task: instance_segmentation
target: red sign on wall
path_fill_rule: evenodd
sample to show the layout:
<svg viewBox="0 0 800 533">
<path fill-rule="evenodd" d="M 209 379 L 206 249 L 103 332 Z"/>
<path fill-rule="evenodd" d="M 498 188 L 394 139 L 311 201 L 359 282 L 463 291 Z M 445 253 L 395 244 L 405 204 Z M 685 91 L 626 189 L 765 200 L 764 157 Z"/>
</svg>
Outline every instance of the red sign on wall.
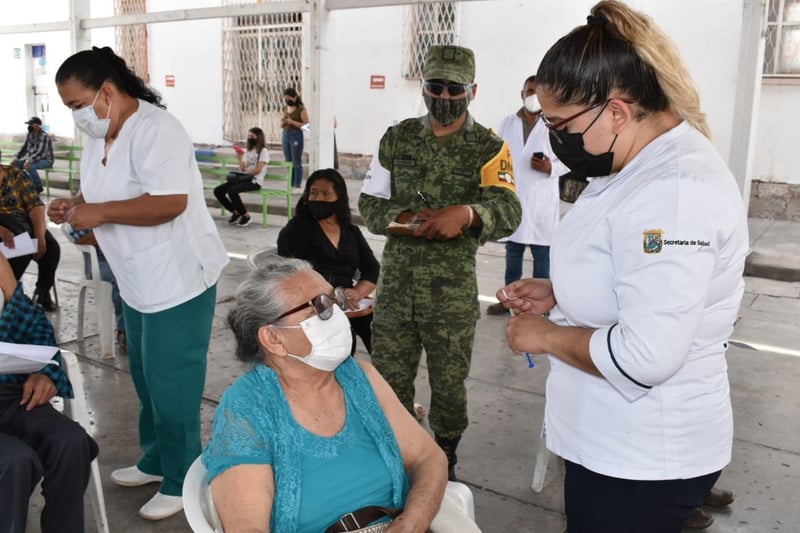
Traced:
<svg viewBox="0 0 800 533">
<path fill-rule="evenodd" d="M 166 75 L 165 78 L 165 83 L 166 87 L 175 87 L 175 76 L 173 75 Z"/>
<path fill-rule="evenodd" d="M 385 75 L 370 75 L 370 89 L 385 89 Z"/>
</svg>

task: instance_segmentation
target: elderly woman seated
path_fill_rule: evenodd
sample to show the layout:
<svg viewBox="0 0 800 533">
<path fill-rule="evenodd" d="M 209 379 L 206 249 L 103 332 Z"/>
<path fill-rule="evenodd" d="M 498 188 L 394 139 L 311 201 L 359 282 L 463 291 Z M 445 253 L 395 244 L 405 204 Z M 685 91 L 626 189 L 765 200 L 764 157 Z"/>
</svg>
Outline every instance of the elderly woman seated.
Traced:
<svg viewBox="0 0 800 533">
<path fill-rule="evenodd" d="M 447 481 L 447 461 L 441 450 L 401 404 L 387 383 L 369 363 L 355 361 L 350 355 L 352 340 L 348 321 L 330 285 L 304 260 L 268 256 L 250 273 L 237 291 L 235 307 L 227 317 L 237 339 L 237 358 L 255 363 L 254 368 L 235 382 L 223 395 L 215 415 L 212 438 L 203 455 L 214 500 L 225 531 L 259 531 L 294 532 L 349 531 L 388 519 L 382 508 L 397 515 L 385 531 L 425 532 L 439 509 Z"/>
</svg>

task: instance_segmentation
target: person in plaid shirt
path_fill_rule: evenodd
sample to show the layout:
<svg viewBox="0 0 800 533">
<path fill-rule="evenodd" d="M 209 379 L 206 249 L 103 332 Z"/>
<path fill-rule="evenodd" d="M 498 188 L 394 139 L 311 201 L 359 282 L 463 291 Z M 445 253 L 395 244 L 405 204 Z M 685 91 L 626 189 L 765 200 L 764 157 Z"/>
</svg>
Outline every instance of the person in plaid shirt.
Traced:
<svg viewBox="0 0 800 533">
<path fill-rule="evenodd" d="M 26 529 L 29 498 L 43 475 L 42 491 L 45 501 L 41 516 L 41 532 L 46 533 L 54 532 L 75 533 L 84 531 L 83 495 L 89 480 L 91 462 L 97 455 L 99 447 L 80 425 L 55 410 L 49 401 L 55 394 L 64 398 L 74 397 L 72 387 L 62 367 L 60 351 L 53 358 L 59 365 L 48 364 L 40 371 L 29 374 L 0 374 L 0 495 L 0 514 L 3 532 L 23 533 Z M 0 342 L 56 346 L 53 328 L 42 311 L 23 292 L 5 258 L 0 254 L 0 286 L 5 304 L 0 315 Z"/>
<path fill-rule="evenodd" d="M 38 117 L 33 117 L 25 123 L 28 125 L 28 132 L 25 142 L 13 161 L 12 164 L 27 172 L 31 181 L 38 192 L 42 192 L 43 188 L 41 179 L 38 173 L 38 169 L 51 168 L 54 160 L 52 142 L 49 135 L 42 128 L 42 120 Z"/>
</svg>

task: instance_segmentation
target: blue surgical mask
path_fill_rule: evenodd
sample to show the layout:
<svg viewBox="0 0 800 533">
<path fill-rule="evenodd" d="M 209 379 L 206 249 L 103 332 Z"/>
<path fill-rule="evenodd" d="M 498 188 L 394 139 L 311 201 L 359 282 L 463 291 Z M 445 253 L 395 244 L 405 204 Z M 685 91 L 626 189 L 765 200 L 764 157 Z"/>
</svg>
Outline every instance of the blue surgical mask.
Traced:
<svg viewBox="0 0 800 533">
<path fill-rule="evenodd" d="M 73 120 L 78 128 L 90 137 L 104 139 L 108 131 L 110 124 L 110 110 L 111 106 L 109 103 L 108 113 L 106 118 L 100 119 L 96 114 L 93 108 L 99 95 L 99 89 L 91 105 L 78 109 L 72 111 Z"/>
</svg>

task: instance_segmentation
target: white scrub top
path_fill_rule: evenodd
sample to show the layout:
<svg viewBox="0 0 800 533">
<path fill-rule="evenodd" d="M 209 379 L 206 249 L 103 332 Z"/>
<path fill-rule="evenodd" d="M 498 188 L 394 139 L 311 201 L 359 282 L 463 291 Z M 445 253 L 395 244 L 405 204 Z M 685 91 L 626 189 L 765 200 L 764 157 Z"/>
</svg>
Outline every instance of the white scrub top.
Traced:
<svg viewBox="0 0 800 533">
<path fill-rule="evenodd" d="M 229 258 L 206 206 L 200 174 L 196 163 L 193 144 L 183 126 L 169 113 L 140 99 L 138 110 L 126 120 L 108 154 L 107 165 L 103 165 L 105 139 L 88 138 L 83 148 L 81 160 L 81 191 L 86 203 L 133 199 L 147 193 L 153 196 L 183 194 L 188 196 L 187 208 L 172 221 L 152 226 L 138 226 L 118 224 L 103 224 L 94 230 L 99 245 L 107 259 L 117 280 L 123 301 L 138 312 L 150 313 L 172 308 L 197 296 L 216 283 Z"/>
<path fill-rule="evenodd" d="M 746 216 L 735 180 L 708 140 L 684 122 L 651 142 L 615 176 L 593 180 L 559 224 L 551 251 L 551 276 L 558 306 L 550 315 L 557 324 L 597 328 L 590 341 L 591 358 L 604 378 L 585 373 L 552 357 L 546 392 L 547 445 L 554 453 L 598 473 L 619 478 L 643 480 L 690 478 L 718 471 L 730 461 L 733 428 L 725 352 L 737 316 L 744 286 L 742 275 L 748 247 Z"/>
<path fill-rule="evenodd" d="M 516 113 L 506 117 L 501 123 L 497 133 L 509 144 L 513 160 L 516 191 L 522 206 L 522 220 L 515 232 L 499 242 L 509 241 L 521 244 L 550 245 L 559 219 L 559 201 L 558 176 L 570 171 L 554 156 L 550 145 L 548 131 L 542 120 L 537 120 L 526 142 L 523 141 L 523 119 Z M 529 165 L 533 152 L 542 152 L 550 159 L 552 168 L 549 174 L 535 170 Z"/>
</svg>

